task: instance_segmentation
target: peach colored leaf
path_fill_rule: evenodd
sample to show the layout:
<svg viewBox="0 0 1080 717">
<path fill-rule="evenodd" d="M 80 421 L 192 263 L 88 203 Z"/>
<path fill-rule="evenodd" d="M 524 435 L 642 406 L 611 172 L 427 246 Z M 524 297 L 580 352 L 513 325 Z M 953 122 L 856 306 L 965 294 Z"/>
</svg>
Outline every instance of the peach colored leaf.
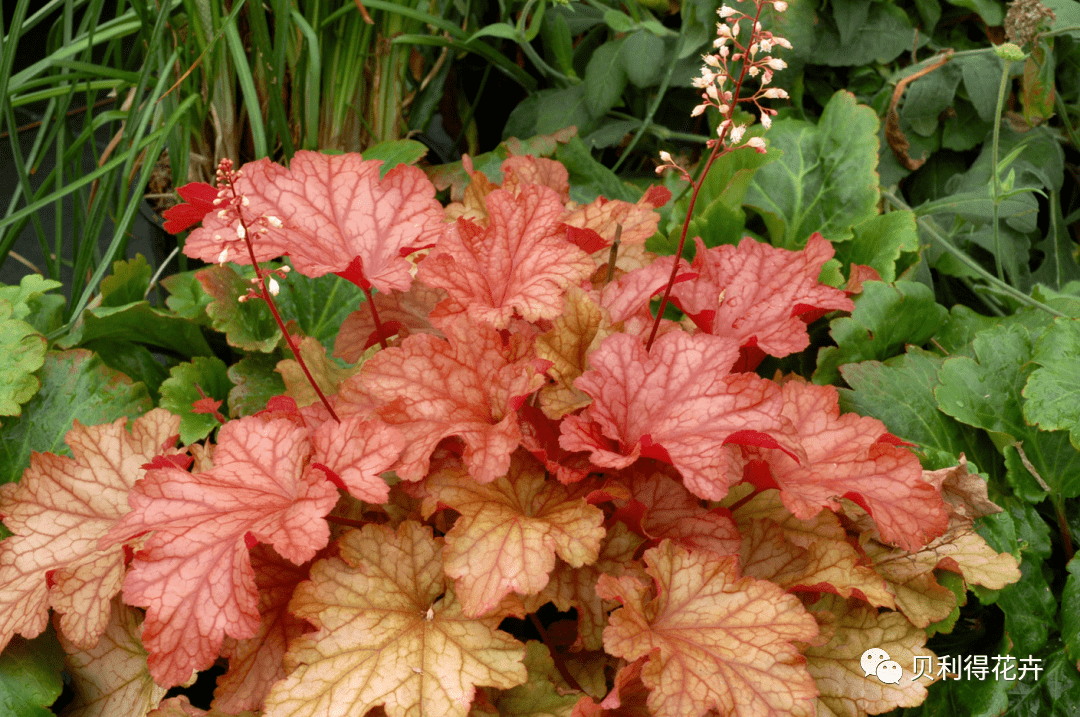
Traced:
<svg viewBox="0 0 1080 717">
<path fill-rule="evenodd" d="M 112 544 L 147 531 L 154 531 L 124 580 L 124 600 L 130 604 L 148 608 L 142 639 L 150 654 L 150 670 L 158 684 L 170 687 L 185 681 L 193 670 L 206 669 L 217 657 L 226 634 L 240 640 L 255 636 L 259 626 L 258 597 L 249 555 L 249 540 L 270 543 L 278 553 L 297 564 L 311 559 L 328 541 L 329 531 L 324 518 L 336 504 L 339 495 L 322 471 L 306 465 L 312 451 L 308 431 L 288 420 L 245 417 L 221 426 L 212 469 L 194 475 L 174 466 L 149 469 L 130 494 L 131 512 L 109 532 L 102 545 Z"/>
<path fill-rule="evenodd" d="M 311 580 L 299 586 L 289 607 L 295 615 L 316 624 L 318 631 L 293 640 L 285 660 L 293 668 L 288 678 L 274 686 L 265 703 L 265 717 L 344 717 L 363 714 L 376 705 L 384 706 L 388 717 L 465 717 L 478 685 L 507 689 L 527 682 L 523 645 L 496 628 L 504 614 L 474 619 L 466 618 L 443 572 L 441 541 L 432 537 L 431 529 L 414 522 L 404 522 L 396 532 L 384 526 L 368 525 L 361 530 L 348 532 L 338 543 L 340 558 L 320 560 L 312 567 Z"/>
<path fill-rule="evenodd" d="M 254 637 L 242 640 L 225 637 L 221 655 L 229 659 L 229 670 L 218 679 L 214 695 L 213 707 L 227 713 L 260 708 L 273 683 L 287 677 L 283 661 L 288 642 L 312 628 L 304 620 L 294 617 L 286 608 L 297 586 L 308 578 L 310 564 L 297 566 L 276 554 L 269 546 L 260 545 L 251 550 L 250 556 L 258 592 L 259 629 Z"/>
<path fill-rule="evenodd" d="M 865 547 L 866 554 L 878 574 L 882 576 L 895 598 L 896 607 L 915 626 L 922 628 L 947 618 L 957 604 L 957 596 L 953 591 L 939 584 L 933 574 L 937 559 L 922 552 L 912 555 L 900 549 L 871 540 Z"/>
<path fill-rule="evenodd" d="M 381 291 L 407 290 L 411 282 L 410 263 L 403 257 L 410 251 L 434 244 L 442 230 L 442 206 L 434 199 L 435 189 L 420 169 L 406 164 L 395 166 L 380 179 L 381 160 L 365 160 L 357 153 L 331 155 L 302 150 L 295 153 L 287 171 L 275 177 L 273 182 L 255 182 L 254 192 L 273 208 L 268 211 L 283 222 L 286 234 L 284 246 L 296 270 L 314 278 L 331 272 L 341 274 L 364 288 L 374 286 Z"/>
<path fill-rule="evenodd" d="M 689 491 L 700 497 L 719 501 L 727 492 L 725 442 L 735 434 L 781 432 L 779 389 L 773 384 L 750 374 L 729 375 L 728 371 L 738 355 L 738 348 L 730 338 L 672 332 L 659 337 L 648 354 L 638 338 L 623 334 L 610 335 L 588 358 L 593 367 L 573 384 L 592 397 L 593 402 L 581 416 L 569 415 L 563 419 L 560 446 L 569 451 L 591 451 L 594 465 L 624 469 L 643 455 L 667 460 L 679 470 Z"/>
<path fill-rule="evenodd" d="M 560 161 L 529 155 L 509 157 L 500 164 L 503 177 L 501 188 L 517 194 L 528 184 L 542 185 L 555 191 L 561 203 L 568 202 L 570 187 L 568 170 Z"/>
<path fill-rule="evenodd" d="M 395 335 L 401 340 L 414 333 L 429 333 L 442 336 L 432 325 L 428 317 L 435 305 L 447 297 L 445 290 L 428 287 L 420 282 L 414 281 L 408 292 L 396 291 L 374 294 L 373 301 L 387 339 Z M 380 342 L 369 305 L 361 305 L 360 309 L 349 314 L 341 325 L 335 342 L 333 354 L 349 363 L 357 363 L 368 349 Z"/>
<path fill-rule="evenodd" d="M 685 548 L 692 550 L 708 550 L 720 555 L 733 555 L 739 553 L 740 535 L 728 511 L 723 508 L 707 509 L 702 507 L 701 501 L 684 488 L 677 480 L 658 472 L 636 472 L 622 479 L 632 497 L 629 501 L 617 501 L 619 508 L 618 515 L 632 516 L 642 533 L 650 539 L 649 548 L 666 538 Z"/>
<path fill-rule="evenodd" d="M 603 637 L 607 652 L 631 661 L 648 656 L 641 679 L 650 690 L 648 705 L 656 717 L 699 717 L 711 709 L 739 717 L 808 717 L 813 714 L 817 688 L 793 642 L 808 642 L 818 635 L 818 625 L 797 599 L 769 582 L 738 576 L 737 558 L 704 552 L 691 552 L 666 541 L 644 553 L 648 571 L 655 582 L 655 593 L 635 578 L 601 576 L 596 589 L 602 598 L 619 600 L 624 606 L 612 613 Z"/>
<path fill-rule="evenodd" d="M 879 612 L 857 600 L 845 600 L 827 595 L 810 608 L 820 625 L 822 634 L 829 641 L 808 646 L 804 651 L 809 671 L 820 689 L 817 714 L 821 717 L 860 717 L 889 711 L 898 707 L 914 707 L 923 703 L 927 695 L 926 687 L 932 680 L 914 679 L 909 671 L 915 664 L 915 657 L 928 658 L 933 662 L 933 653 L 925 649 L 926 633 L 895 612 Z M 862 653 L 871 648 L 882 648 L 891 659 L 901 665 L 905 673 L 897 684 L 884 683 L 874 674 L 867 676 L 861 664 Z"/>
<path fill-rule="evenodd" d="M 217 709 L 204 710 L 190 704 L 190 699 L 185 695 L 163 700 L 157 708 L 149 713 L 146 717 L 259 717 L 259 712 L 247 711 L 237 714 L 227 714 Z"/>
<path fill-rule="evenodd" d="M 972 525 L 977 518 L 1002 512 L 1002 508 L 989 499 L 986 479 L 978 474 L 969 473 L 965 456 L 960 454 L 959 465 L 934 471 L 923 471 L 923 478 L 941 492 L 952 524 L 957 518 Z"/>
<path fill-rule="evenodd" d="M 34 453 L 20 483 L 5 484 L 0 492 L 0 513 L 13 536 L 0 543 L 0 650 L 17 633 L 33 638 L 45 628 L 50 606 L 62 615 L 58 627 L 67 639 L 84 650 L 93 647 L 108 625 L 111 599 L 120 589 L 125 567 L 123 547 L 98 548 L 98 541 L 128 510 L 128 493 L 142 472 L 142 466 L 160 453 L 174 454 L 180 419 L 163 409 L 156 409 L 135 420 L 130 433 L 125 428 L 126 418 L 98 426 L 84 426 L 76 421 L 64 439 L 73 453 L 71 458 L 48 453 Z"/>
<path fill-rule="evenodd" d="M 808 520 L 796 519 L 783 505 L 776 490 L 767 490 L 755 495 L 732 512 L 743 537 L 743 572 L 762 579 L 769 579 L 792 591 L 830 592 L 845 597 L 860 597 L 875 606 L 895 609 L 894 599 L 884 580 L 861 556 L 849 539 L 837 516 L 830 511 L 822 511 Z M 755 540 L 752 535 L 759 536 L 772 544 L 772 549 L 780 554 L 790 552 L 799 556 L 797 570 L 793 566 L 782 574 L 769 572 L 764 565 L 749 567 L 745 553 L 753 549 L 760 556 L 768 553 L 764 547 L 754 547 Z M 751 528 L 760 523 L 778 526 L 781 532 L 778 537 L 768 527 Z M 778 538 L 784 545 L 775 545 Z"/>
<path fill-rule="evenodd" d="M 587 354 L 599 332 L 603 318 L 601 309 L 594 299 L 585 291 L 572 285 L 566 295 L 566 304 L 563 313 L 554 320 L 552 329 L 536 339 L 536 355 L 553 363 L 548 373 L 556 382 L 541 389 L 539 396 L 540 406 L 549 419 L 557 420 L 566 414 L 588 405 L 590 399 L 579 389 L 573 386 L 573 382 L 587 369 Z"/>
<path fill-rule="evenodd" d="M 586 503 L 587 486 L 580 483 L 570 487 L 548 480 L 544 468 L 526 452 L 518 451 L 512 457 L 509 472 L 486 484 L 479 483 L 463 471 L 444 470 L 430 476 L 424 483 L 426 494 L 423 511 L 427 517 L 442 505 L 461 513 L 446 537 L 443 559 L 446 575 L 455 580 L 455 591 L 467 618 L 486 614 L 512 592 L 527 596 L 538 593 L 547 585 L 557 555 L 575 568 L 595 562 L 604 534 L 602 510 Z"/>
<path fill-rule="evenodd" d="M 250 266 L 251 260 L 246 242 L 236 233 L 240 224 L 234 213 L 226 213 L 226 218 L 222 218 L 217 211 L 211 211 L 202 218 L 202 226 L 189 234 L 184 244 L 184 255 L 214 264 L 227 261 Z M 286 169 L 268 159 L 264 158 L 243 165 L 233 186 L 238 195 L 247 197 L 248 202 L 243 215 L 248 228 L 254 229 L 255 219 L 261 216 L 280 216 L 277 204 L 272 197 L 266 195 L 263 188 L 272 187 L 286 175 Z M 252 232 L 250 236 L 256 261 L 262 262 L 276 258 L 285 252 L 288 229 L 267 225 L 264 233 Z M 231 198 L 231 191 L 224 190 L 224 195 Z"/>
<path fill-rule="evenodd" d="M 366 419 L 363 415 L 342 416 L 341 421 L 326 421 L 317 428 L 312 437 L 314 452 L 313 458 L 316 463 L 329 469 L 348 491 L 355 497 L 370 503 L 385 503 L 389 494 L 389 487 L 380 474 L 388 470 L 398 458 L 405 447 L 405 440 L 400 430 L 377 419 Z"/>
<path fill-rule="evenodd" d="M 569 285 L 579 283 L 592 273 L 594 264 L 590 257 L 567 240 L 556 223 L 563 210 L 561 202 L 554 191 L 540 185 L 524 185 L 518 195 L 502 190 L 493 190 L 485 199 L 489 216 L 488 226 L 482 227 L 463 219 L 451 226 L 428 257 L 421 262 L 417 278 L 428 285 L 445 289 L 474 321 L 486 323 L 499 329 L 506 328 L 516 313 L 528 321 L 554 318 L 562 312 L 564 292 Z"/>
<path fill-rule="evenodd" d="M 630 531 L 624 523 L 616 522 L 607 531 L 596 560 L 589 565 L 573 567 L 564 562 L 558 562 L 550 575 L 550 580 L 535 601 L 540 605 L 551 600 L 561 612 L 576 608 L 578 615 L 578 636 L 574 646 L 585 650 L 602 650 L 602 632 L 606 624 L 609 611 L 618 606 L 614 601 L 601 599 L 596 590 L 597 581 L 602 574 L 615 576 L 632 575 L 642 580 L 647 579 L 644 569 L 634 557 L 636 551 L 643 541 L 641 537 Z"/>
<path fill-rule="evenodd" d="M 344 382 L 359 371 L 360 366 L 343 367 L 326 355 L 325 346 L 315 337 L 304 337 L 299 343 L 300 354 L 323 394 L 329 396 L 337 393 Z M 275 371 L 281 375 L 286 387 L 285 395 L 291 398 L 301 407 L 307 407 L 322 401 L 308 380 L 299 363 L 290 352 L 289 357 L 278 362 Z"/>
<path fill-rule="evenodd" d="M 400 347 L 383 350 L 366 362 L 359 376 L 347 381 L 342 393 L 356 386 L 372 397 L 389 403 L 377 411 L 382 420 L 401 429 L 407 445 L 395 470 L 402 479 L 416 481 L 426 475 L 430 456 L 443 437 L 460 436 L 465 443 L 464 462 L 475 479 L 486 483 L 507 472 L 511 454 L 520 442 L 521 434 L 515 411 L 527 397 L 545 383 L 545 378 L 531 349 L 531 341 L 518 334 L 511 335 L 507 345 L 496 330 L 457 316 L 443 326 L 447 341 L 425 334 L 409 336 Z"/>
<path fill-rule="evenodd" d="M 810 344 L 806 326 L 798 317 L 813 309 L 853 311 L 854 305 L 842 291 L 819 283 L 818 278 L 822 267 L 833 255 L 832 245 L 816 232 L 809 239 L 805 248 L 798 251 L 780 249 L 746 237 L 737 246 L 725 245 L 709 249 L 696 237 L 697 251 L 691 268 L 700 275 L 696 281 L 678 285 L 671 290 L 675 303 L 689 315 L 701 330 L 716 335 L 733 337 L 740 346 L 756 346 L 769 355 L 781 357 L 804 350 Z M 670 259 L 664 261 L 670 271 Z"/>
<path fill-rule="evenodd" d="M 946 531 L 948 520 L 940 493 L 924 480 L 918 458 L 907 449 L 890 443 L 885 426 L 878 420 L 853 414 L 840 415 L 837 390 L 830 386 L 816 386 L 794 377 L 783 385 L 783 416 L 791 422 L 806 453 L 807 461 L 801 465 L 780 450 L 744 447 L 746 454 L 764 458 L 771 481 L 752 476 L 752 469 L 763 467 L 753 460 L 745 475 L 762 487 L 778 486 L 784 505 L 799 519 L 810 519 L 823 508 L 840 509 L 839 498 L 848 498 L 866 509 L 872 517 L 885 540 L 910 550 L 915 550 Z"/>
<path fill-rule="evenodd" d="M 642 244 L 656 233 L 659 224 L 660 216 L 644 198 L 636 204 L 620 200 L 609 200 L 601 196 L 590 203 L 577 208 L 562 217 L 560 221 L 568 226 L 594 230 L 605 241 L 604 250 L 614 242 L 617 226 L 621 225 L 620 244 Z"/>
<path fill-rule="evenodd" d="M 147 668 L 146 653 L 139 636 L 142 617 L 139 611 L 114 598 L 109 622 L 96 646 L 84 651 L 64 637 L 63 633 L 58 631 L 58 636 L 66 654 L 65 670 L 71 677 L 71 686 L 75 696 L 64 712 L 65 717 L 142 717 L 159 703 L 167 691 L 154 684 Z"/>
</svg>

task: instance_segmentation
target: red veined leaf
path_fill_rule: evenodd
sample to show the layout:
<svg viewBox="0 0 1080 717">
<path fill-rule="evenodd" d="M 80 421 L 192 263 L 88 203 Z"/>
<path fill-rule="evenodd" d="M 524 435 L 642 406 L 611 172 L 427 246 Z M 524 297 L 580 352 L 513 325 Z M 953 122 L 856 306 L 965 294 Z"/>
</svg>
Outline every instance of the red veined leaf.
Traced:
<svg viewBox="0 0 1080 717">
<path fill-rule="evenodd" d="M 701 330 L 711 334 L 732 337 L 742 346 L 756 346 L 769 355 L 783 357 L 804 349 L 810 344 L 805 323 L 799 320 L 799 314 L 816 308 L 851 311 L 855 306 L 842 291 L 819 283 L 818 278 L 822 265 L 835 254 L 831 245 L 818 232 L 810 237 L 805 248 L 799 251 L 780 249 L 746 237 L 737 246 L 727 245 L 707 249 L 699 238 L 692 269 L 699 275 L 697 281 L 681 284 L 672 289 L 675 303 L 690 316 Z M 670 268 L 671 258 L 657 262 Z"/>
<path fill-rule="evenodd" d="M 111 598 L 120 590 L 125 564 L 124 546 L 99 547 L 98 542 L 128 511 L 128 494 L 135 482 L 158 453 L 174 454 L 180 418 L 157 408 L 134 421 L 130 434 L 125 428 L 126 418 L 98 426 L 84 426 L 77 421 L 65 437 L 73 457 L 60 456 L 50 453 L 34 453 L 21 481 L 0 486 L 0 513 L 13 536 L 0 543 L 0 650 L 18 633 L 33 638 L 45 628 L 50 606 L 61 615 L 57 625 L 66 638 L 84 650 L 93 647 L 109 622 Z"/>
<path fill-rule="evenodd" d="M 594 264 L 587 254 L 566 240 L 565 232 L 559 232 L 557 220 L 564 210 L 557 194 L 547 187 L 532 184 L 522 186 L 518 194 L 494 189 L 485 199 L 489 217 L 487 227 L 462 219 L 450 227 L 432 252 L 420 265 L 418 279 L 431 286 L 444 288 L 473 320 L 487 323 L 497 328 L 506 328 L 516 313 L 528 321 L 554 318 L 562 312 L 564 292 L 569 285 L 579 283 L 593 272 Z"/>
<path fill-rule="evenodd" d="M 322 472 L 306 465 L 312 450 L 307 430 L 286 419 L 263 420 L 251 416 L 228 422 L 220 430 L 212 469 L 192 474 L 174 467 L 150 469 L 129 495 L 132 510 L 100 541 L 104 547 L 149 530 L 154 532 L 136 557 L 123 585 L 126 603 L 148 608 L 142 637 L 149 654 L 150 670 L 158 684 L 171 687 L 187 680 L 193 670 L 205 669 L 217 658 L 225 634 L 241 640 L 255 636 L 259 625 L 258 600 L 247 542 L 248 535 L 272 545 L 278 553 L 297 564 L 310 560 L 329 540 L 329 529 L 323 517 L 334 507 L 339 495 Z"/>
<path fill-rule="evenodd" d="M 465 443 L 464 462 L 476 481 L 489 482 L 508 471 L 510 456 L 521 440 L 516 411 L 525 397 L 536 391 L 546 381 L 540 361 L 532 351 L 532 340 L 512 333 L 507 344 L 500 333 L 486 325 L 470 323 L 465 317 L 455 317 L 442 325 L 447 341 L 425 333 L 407 337 L 399 347 L 382 350 L 365 363 L 359 375 L 347 380 L 342 393 L 356 392 L 388 403 L 376 412 L 385 421 L 400 428 L 407 445 L 394 469 L 404 480 L 418 481 L 427 473 L 430 455 L 443 438 L 459 435 Z"/>
<path fill-rule="evenodd" d="M 593 398 L 593 402 L 580 416 L 568 415 L 563 420 L 560 446 L 569 451 L 591 451 L 594 465 L 624 469 L 646 452 L 665 456 L 679 471 L 688 490 L 700 497 L 717 501 L 727 493 L 725 440 L 738 431 L 751 430 L 782 435 L 780 388 L 752 374 L 727 374 L 738 353 L 738 347 L 731 338 L 672 332 L 658 338 L 649 354 L 638 338 L 624 334 L 611 335 L 588 357 L 593 368 L 576 380 L 575 385 Z"/>
</svg>

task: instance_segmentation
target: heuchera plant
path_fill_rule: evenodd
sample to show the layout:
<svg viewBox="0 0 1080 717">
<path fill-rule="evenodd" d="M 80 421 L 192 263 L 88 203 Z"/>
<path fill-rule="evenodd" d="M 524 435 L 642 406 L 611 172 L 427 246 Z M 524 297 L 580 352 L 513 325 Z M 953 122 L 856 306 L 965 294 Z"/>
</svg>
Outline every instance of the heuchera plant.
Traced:
<svg viewBox="0 0 1080 717">
<path fill-rule="evenodd" d="M 505 161 L 501 186 L 475 171 L 462 199 L 443 209 L 422 170 L 401 164 L 380 177 L 380 161 L 299 151 L 287 168 L 262 159 L 235 171 L 223 161 L 216 187 L 181 188 L 190 203 L 172 211 L 170 229 L 203 223 L 186 242 L 189 257 L 254 265 L 257 276 L 246 300 L 267 301 L 315 392 L 276 397 L 259 413 L 223 422 L 214 440 L 177 447 L 179 418 L 162 409 L 107 425 L 75 425 L 66 438 L 72 457 L 36 453 L 20 483 L 0 487 L 0 512 L 14 536 L 0 543 L 0 644 L 43 631 L 51 613 L 85 714 L 204 715 L 203 711 L 163 693 L 224 658 L 229 665 L 216 690 L 212 715 L 257 710 L 274 717 L 363 715 L 380 706 L 389 716 L 548 715 L 863 715 L 921 703 L 926 681 L 887 684 L 864 676 L 859 656 L 876 646 L 904 666 L 925 655 L 926 628 L 953 609 L 938 574 L 997 590 L 1020 577 L 1015 559 L 990 549 L 971 528 L 976 518 L 998 510 L 964 465 L 931 473 L 877 420 L 839 412 L 836 389 L 789 375 L 767 380 L 751 372 L 764 355 L 782 357 L 808 347 L 807 321 L 853 307 L 847 292 L 817 282 L 834 250 L 818 233 L 796 252 L 753 241 L 698 250 L 693 263 L 644 251 L 670 193 L 654 187 L 636 204 L 602 198 L 581 207 L 570 201 L 567 170 L 554 161 L 518 155 Z M 784 63 L 768 53 L 789 43 L 763 30 L 757 19 L 722 7 L 714 54 L 705 57 L 702 105 L 723 115 L 706 164 L 739 148 L 746 128 L 733 123 L 735 104 L 785 96 L 767 85 Z M 259 266 L 283 254 L 306 277 L 335 272 L 363 288 L 368 300 L 342 325 L 336 352 L 360 367 L 327 392 L 311 376 L 300 341 L 273 306 L 285 270 Z M 507 618 L 528 619 L 541 639 L 524 643 L 499 628 Z M 668 297 L 687 317 L 679 322 L 662 318 Z M 536 613 L 550 602 L 565 619 L 540 621 Z M 203 398 L 194 409 L 215 415 L 218 402 Z M 761 86 L 750 98 L 740 97 L 747 77 Z M 757 136 L 741 145 L 765 152 Z M 766 129 L 773 110 L 757 108 Z"/>
</svg>

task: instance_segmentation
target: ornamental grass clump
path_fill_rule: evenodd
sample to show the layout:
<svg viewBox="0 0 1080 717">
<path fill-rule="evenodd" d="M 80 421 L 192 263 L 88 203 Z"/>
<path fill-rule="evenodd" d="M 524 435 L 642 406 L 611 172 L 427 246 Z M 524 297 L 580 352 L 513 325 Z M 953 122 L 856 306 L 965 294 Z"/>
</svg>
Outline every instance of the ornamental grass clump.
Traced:
<svg viewBox="0 0 1080 717">
<path fill-rule="evenodd" d="M 339 328 L 336 351 L 356 364 L 345 370 L 273 307 L 280 329 L 316 393 L 294 383 L 254 413 L 230 418 L 207 440 L 176 445 L 181 418 L 159 407 L 127 424 L 75 425 L 66 438 L 72 457 L 36 453 L 21 481 L 0 493 L 0 511 L 14 536 L 0 543 L 0 643 L 42 632 L 52 612 L 77 693 L 119 695 L 104 714 L 203 714 L 182 697 L 161 701 L 164 692 L 223 659 L 229 669 L 218 681 L 211 715 L 259 710 L 268 717 L 344 717 L 382 708 L 390 717 L 522 714 L 522 703 L 545 713 L 762 716 L 863 715 L 918 704 L 926 697 L 926 681 L 868 679 L 859 664 L 866 649 L 882 650 L 903 666 L 928 657 L 925 627 L 949 618 L 957 599 L 937 578 L 998 589 L 1020 577 L 1014 557 L 995 552 L 972 529 L 975 519 L 996 510 L 981 479 L 960 466 L 932 473 L 878 420 L 839 412 L 836 390 L 791 374 L 768 381 L 749 370 L 762 355 L 785 356 L 808 347 L 807 323 L 829 311 L 851 311 L 850 293 L 818 281 L 834 250 L 818 233 L 798 252 L 754 241 L 699 250 L 692 264 L 646 251 L 670 192 L 653 186 L 635 203 L 601 198 L 582 206 L 569 199 L 569 173 L 559 162 L 522 155 L 505 160 L 499 185 L 464 163 L 473 181 L 461 202 L 442 209 L 421 170 L 345 155 L 300 152 L 288 168 L 261 160 L 235 171 L 223 163 L 216 187 L 183 190 L 197 200 L 170 219 L 201 222 L 184 251 L 217 264 L 199 275 L 208 282 L 234 263 L 255 266 L 255 284 L 234 299 L 273 305 L 288 283 L 335 272 L 362 287 L 366 298 Z M 716 46 L 702 73 L 703 105 L 724 113 L 707 165 L 723 152 L 768 149 L 731 120 L 736 103 L 783 95 L 764 87 L 784 64 L 767 53 L 786 44 L 753 20 L 747 45 L 738 44 L 739 22 L 751 19 L 723 7 Z M 650 310 L 650 299 L 663 291 L 687 316 L 678 323 Z M 117 665 L 102 649 L 122 642 L 135 657 Z M 745 77 L 757 77 L 764 88 L 742 99 Z M 262 263 L 285 254 L 294 272 Z M 742 62 L 731 90 L 727 70 Z"/>
</svg>

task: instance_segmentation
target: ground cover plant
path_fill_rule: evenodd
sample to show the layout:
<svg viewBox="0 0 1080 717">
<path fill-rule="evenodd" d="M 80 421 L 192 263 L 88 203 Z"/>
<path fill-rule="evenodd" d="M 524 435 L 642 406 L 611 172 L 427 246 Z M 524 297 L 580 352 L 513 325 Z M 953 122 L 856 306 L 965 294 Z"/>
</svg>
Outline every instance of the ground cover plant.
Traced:
<svg viewBox="0 0 1080 717">
<path fill-rule="evenodd" d="M 850 91 L 823 95 L 819 116 L 794 117 L 778 84 L 797 48 L 780 35 L 786 2 L 725 6 L 694 79 L 694 116 L 709 123 L 695 167 L 674 147 L 658 155 L 660 176 L 634 190 L 591 157 L 581 137 L 565 128 L 449 166 L 417 168 L 425 148 L 409 141 L 378 144 L 361 155 L 296 151 L 288 162 L 219 163 L 215 185 L 189 184 L 165 226 L 187 234 L 183 251 L 209 266 L 161 280 L 170 297 L 163 308 L 145 299 L 156 278 L 143 258 L 116 262 L 89 308 L 64 327 L 57 282 L 34 276 L 0 291 L 2 462 L 0 569 L 0 703 L 19 714 L 51 714 L 95 715 L 569 714 L 1065 714 L 1080 702 L 1078 588 L 1072 538 L 1079 492 L 1074 325 L 1080 307 L 1068 281 L 1072 251 L 1067 234 L 1045 238 L 1050 265 L 1024 286 L 1019 253 L 967 254 L 973 244 L 1000 249 L 1026 202 L 1065 164 L 1045 133 L 988 145 L 983 191 L 942 230 L 946 202 L 912 211 L 899 190 L 883 187 L 886 121 Z M 935 301 L 962 287 L 993 290 L 975 301 L 998 317 Z M 1003 46 L 1000 78 L 1026 58 Z M 529 10 L 505 35 L 532 33 Z"/>
</svg>

